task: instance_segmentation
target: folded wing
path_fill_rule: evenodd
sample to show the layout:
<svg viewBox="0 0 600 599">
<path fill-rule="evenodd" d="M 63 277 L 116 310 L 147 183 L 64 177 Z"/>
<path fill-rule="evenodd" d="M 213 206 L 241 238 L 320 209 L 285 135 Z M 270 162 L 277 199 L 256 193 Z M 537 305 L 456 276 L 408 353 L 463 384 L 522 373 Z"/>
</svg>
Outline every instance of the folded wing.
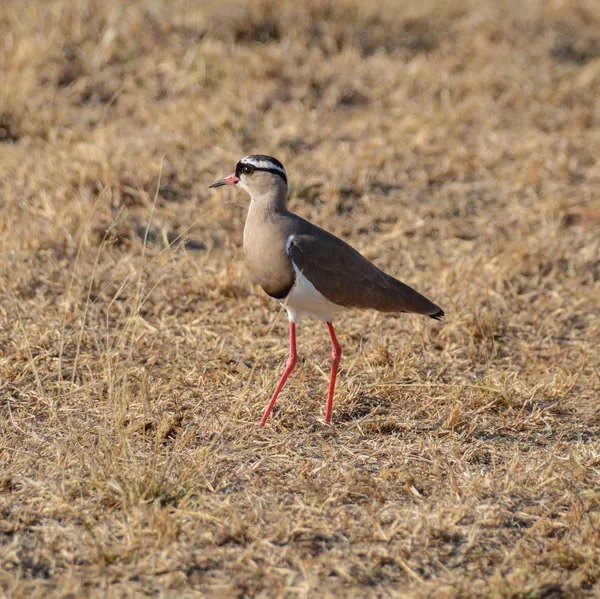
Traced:
<svg viewBox="0 0 600 599">
<path fill-rule="evenodd" d="M 287 252 L 291 260 L 320 293 L 333 303 L 350 308 L 373 309 L 383 312 L 410 312 L 425 315 L 438 319 L 444 315 L 443 310 L 412 288 L 380 270 L 348 244 L 328 232 L 312 225 L 318 232 L 307 231 L 291 237 L 286 247 Z"/>
</svg>

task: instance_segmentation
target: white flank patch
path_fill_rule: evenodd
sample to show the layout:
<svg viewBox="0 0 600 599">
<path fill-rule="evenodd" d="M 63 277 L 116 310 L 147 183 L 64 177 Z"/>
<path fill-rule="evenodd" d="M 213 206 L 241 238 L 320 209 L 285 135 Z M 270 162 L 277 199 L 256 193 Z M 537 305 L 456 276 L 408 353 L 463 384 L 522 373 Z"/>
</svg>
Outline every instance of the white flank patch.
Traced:
<svg viewBox="0 0 600 599">
<path fill-rule="evenodd" d="M 289 257 L 289 251 L 294 238 L 294 235 L 290 235 L 288 238 L 288 239 L 285 246 L 285 250 Z"/>
<path fill-rule="evenodd" d="M 285 169 L 278 165 L 270 161 L 262 160 L 258 160 L 251 156 L 245 156 L 241 161 L 242 163 L 253 166 L 256 168 L 261 168 L 270 169 L 278 171 L 282 173 L 287 177 Z"/>
<path fill-rule="evenodd" d="M 292 262 L 296 277 L 295 284 L 290 293 L 285 299 L 280 301 L 287 309 L 289 320 L 293 322 L 299 322 L 304 318 L 313 317 L 328 322 L 332 320 L 333 314 L 346 310 L 345 307 L 335 304 L 323 296 L 305 276 L 293 261 Z M 286 251 L 287 253 L 294 236 L 290 236 L 286 244 Z"/>
</svg>

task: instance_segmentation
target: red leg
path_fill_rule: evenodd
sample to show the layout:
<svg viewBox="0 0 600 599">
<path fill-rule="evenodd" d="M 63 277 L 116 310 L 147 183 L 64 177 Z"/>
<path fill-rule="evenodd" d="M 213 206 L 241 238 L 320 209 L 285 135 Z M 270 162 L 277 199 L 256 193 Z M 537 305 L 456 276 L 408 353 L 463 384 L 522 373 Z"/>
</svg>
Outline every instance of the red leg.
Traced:
<svg viewBox="0 0 600 599">
<path fill-rule="evenodd" d="M 334 332 L 333 326 L 331 322 L 327 322 L 327 326 L 330 334 L 332 345 L 332 364 L 330 378 L 328 398 L 327 403 L 325 420 L 327 424 L 330 424 L 331 419 L 333 399 L 337 374 L 340 360 L 342 355 L 342 350 L 338 342 Z"/>
<path fill-rule="evenodd" d="M 289 325 L 290 335 L 290 351 L 285 370 L 260 421 L 260 427 L 264 426 L 273 407 L 289 375 L 295 367 L 297 361 L 296 346 L 295 323 L 290 321 Z"/>
</svg>

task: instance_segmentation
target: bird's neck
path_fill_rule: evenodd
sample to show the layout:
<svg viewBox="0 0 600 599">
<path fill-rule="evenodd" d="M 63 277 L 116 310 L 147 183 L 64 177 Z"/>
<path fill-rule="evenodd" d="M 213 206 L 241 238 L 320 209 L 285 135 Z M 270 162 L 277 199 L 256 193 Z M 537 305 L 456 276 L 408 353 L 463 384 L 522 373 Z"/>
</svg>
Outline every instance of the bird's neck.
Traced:
<svg viewBox="0 0 600 599">
<path fill-rule="evenodd" d="M 251 196 L 251 200 L 249 208 L 248 216 L 261 218 L 274 214 L 285 214 L 288 212 L 287 207 L 287 190 L 277 189 L 279 190 L 269 190 L 262 193 L 258 193 L 254 192 Z"/>
<path fill-rule="evenodd" d="M 287 219 L 285 218 L 290 214 L 287 209 L 285 196 L 280 196 L 272 195 L 267 197 L 263 196 L 252 196 L 249 206 L 244 229 L 244 247 L 248 253 L 250 247 L 254 245 L 262 246 L 260 240 L 276 231 L 275 235 L 278 235 L 280 224 Z M 280 246 L 284 247 L 285 241 Z"/>
</svg>

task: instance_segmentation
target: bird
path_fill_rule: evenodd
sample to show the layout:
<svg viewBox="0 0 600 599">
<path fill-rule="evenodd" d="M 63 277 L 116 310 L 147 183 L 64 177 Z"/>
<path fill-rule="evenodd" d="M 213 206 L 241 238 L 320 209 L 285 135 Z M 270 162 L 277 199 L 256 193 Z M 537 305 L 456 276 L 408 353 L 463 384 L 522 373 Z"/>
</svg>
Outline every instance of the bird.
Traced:
<svg viewBox="0 0 600 599">
<path fill-rule="evenodd" d="M 288 178 L 283 164 L 275 158 L 264 154 L 248 155 L 237 162 L 235 172 L 211 184 L 210 188 L 231 185 L 239 186 L 250 195 L 250 202 L 244 228 L 243 243 L 247 264 L 254 279 L 267 294 L 281 303 L 287 311 L 289 323 L 289 354 L 286 366 L 260 421 L 260 427 L 264 426 L 280 393 L 297 362 L 296 339 L 296 324 L 309 316 L 326 322 L 332 345 L 332 361 L 324 423 L 331 425 L 334 392 L 342 350 L 335 333 L 332 322 L 334 316 L 348 309 L 372 309 L 384 313 L 418 313 L 439 321 L 445 314 L 441 308 L 415 290 L 378 268 L 345 241 L 288 210 Z"/>
</svg>

